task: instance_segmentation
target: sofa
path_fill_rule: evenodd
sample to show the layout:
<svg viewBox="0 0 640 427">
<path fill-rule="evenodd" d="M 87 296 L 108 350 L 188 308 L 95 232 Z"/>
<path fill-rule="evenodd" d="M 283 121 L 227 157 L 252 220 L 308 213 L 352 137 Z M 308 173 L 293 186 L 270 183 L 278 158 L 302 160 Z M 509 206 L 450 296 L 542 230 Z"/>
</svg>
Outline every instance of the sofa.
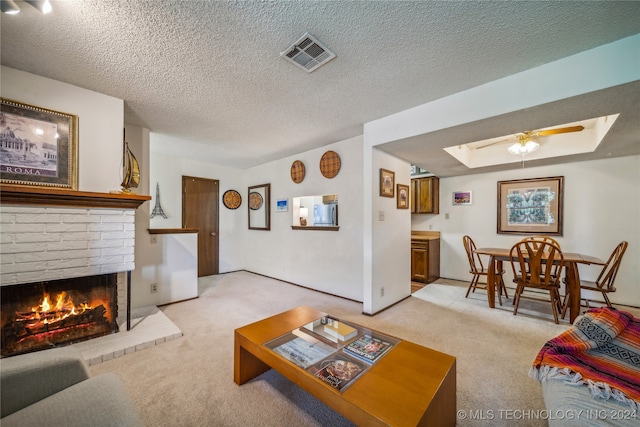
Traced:
<svg viewBox="0 0 640 427">
<path fill-rule="evenodd" d="M 57 426 L 101 426 L 140 426 L 144 425 L 121 380 L 114 374 L 110 373 L 91 377 L 88 367 L 79 351 L 72 347 L 62 347 L 0 359 L 0 423 L 3 427 L 36 425 Z"/>
<path fill-rule="evenodd" d="M 563 426 L 603 426 L 628 427 L 640 425 L 640 320 L 627 312 L 608 307 L 603 307 L 590 310 L 577 318 L 571 328 L 546 343 L 540 351 L 528 375 L 540 382 L 550 427 Z"/>
</svg>

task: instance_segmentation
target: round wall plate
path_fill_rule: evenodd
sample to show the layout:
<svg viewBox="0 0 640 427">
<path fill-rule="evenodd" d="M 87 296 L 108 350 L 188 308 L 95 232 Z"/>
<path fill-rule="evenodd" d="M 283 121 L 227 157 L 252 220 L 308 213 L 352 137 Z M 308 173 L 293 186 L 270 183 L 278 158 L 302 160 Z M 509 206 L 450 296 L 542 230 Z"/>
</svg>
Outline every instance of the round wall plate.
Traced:
<svg viewBox="0 0 640 427">
<path fill-rule="evenodd" d="M 320 161 L 320 170 L 323 176 L 330 179 L 334 177 L 340 172 L 341 163 L 340 156 L 336 152 L 332 151 L 326 151 L 323 155 Z"/>
<path fill-rule="evenodd" d="M 223 195 L 223 204 L 229 209 L 237 209 L 241 204 L 242 198 L 239 192 L 235 190 L 227 190 Z"/>
<path fill-rule="evenodd" d="M 290 174 L 292 179 L 294 183 L 299 183 L 303 181 L 305 177 L 305 167 L 303 162 L 299 160 L 297 160 L 292 163 Z"/>
<path fill-rule="evenodd" d="M 257 192 L 251 192 L 249 196 L 249 205 L 250 209 L 255 210 L 259 210 L 263 203 L 263 198 L 261 194 Z"/>
</svg>

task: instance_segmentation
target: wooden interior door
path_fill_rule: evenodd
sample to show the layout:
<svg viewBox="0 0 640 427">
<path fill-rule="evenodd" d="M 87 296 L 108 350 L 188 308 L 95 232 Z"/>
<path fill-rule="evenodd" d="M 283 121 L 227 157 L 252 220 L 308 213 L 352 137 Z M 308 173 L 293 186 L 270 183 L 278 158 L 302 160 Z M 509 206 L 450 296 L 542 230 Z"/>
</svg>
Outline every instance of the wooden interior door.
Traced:
<svg viewBox="0 0 640 427">
<path fill-rule="evenodd" d="M 219 227 L 218 222 L 219 202 L 219 180 L 182 176 L 183 207 L 182 205 L 183 228 L 199 228 L 198 239 L 198 277 L 219 274 Z"/>
</svg>

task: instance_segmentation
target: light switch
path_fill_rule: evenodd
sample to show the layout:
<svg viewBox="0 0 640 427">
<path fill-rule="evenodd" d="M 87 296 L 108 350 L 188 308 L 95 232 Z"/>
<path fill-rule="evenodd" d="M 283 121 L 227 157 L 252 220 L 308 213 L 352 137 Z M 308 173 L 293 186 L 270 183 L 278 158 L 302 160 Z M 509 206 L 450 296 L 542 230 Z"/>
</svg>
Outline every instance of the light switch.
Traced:
<svg viewBox="0 0 640 427">
<path fill-rule="evenodd" d="M 449 217 L 449 213 L 445 213 L 445 219 L 447 219 L 448 221 Z"/>
<path fill-rule="evenodd" d="M 378 216 L 378 220 L 380 221 L 384 221 L 385 219 L 385 212 L 383 211 L 379 211 Z"/>
</svg>

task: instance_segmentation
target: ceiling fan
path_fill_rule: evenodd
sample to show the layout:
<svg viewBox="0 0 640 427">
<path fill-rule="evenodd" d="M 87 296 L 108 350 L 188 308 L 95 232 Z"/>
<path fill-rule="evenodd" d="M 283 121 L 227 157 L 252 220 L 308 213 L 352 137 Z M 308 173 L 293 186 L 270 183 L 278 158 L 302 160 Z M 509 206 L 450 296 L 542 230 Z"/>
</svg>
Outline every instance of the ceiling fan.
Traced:
<svg viewBox="0 0 640 427">
<path fill-rule="evenodd" d="M 476 147 L 476 149 L 480 149 L 503 143 L 513 141 L 516 137 L 518 142 L 509 148 L 509 151 L 515 154 L 524 154 L 533 151 L 538 148 L 539 144 L 533 140 L 534 138 L 566 133 L 578 132 L 584 130 L 584 126 L 579 125 L 577 126 L 572 126 L 553 129 L 522 132 L 508 138 L 490 143 L 482 146 Z"/>
</svg>

